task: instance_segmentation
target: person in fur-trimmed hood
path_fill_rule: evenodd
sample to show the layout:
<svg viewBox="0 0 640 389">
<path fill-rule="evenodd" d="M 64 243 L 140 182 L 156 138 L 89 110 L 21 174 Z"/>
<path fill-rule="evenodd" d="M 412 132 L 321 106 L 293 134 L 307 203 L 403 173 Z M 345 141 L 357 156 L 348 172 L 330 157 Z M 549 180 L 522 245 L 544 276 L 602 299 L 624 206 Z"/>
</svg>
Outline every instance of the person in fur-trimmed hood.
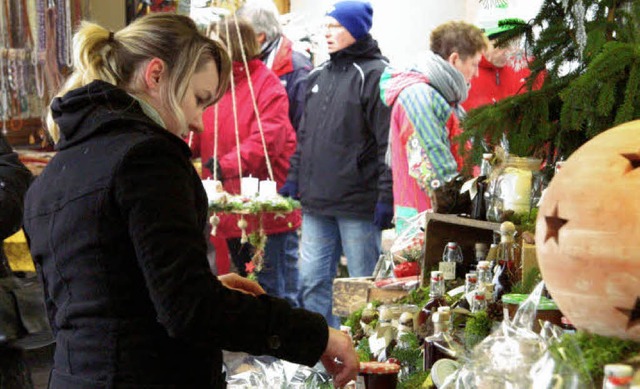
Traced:
<svg viewBox="0 0 640 389">
<path fill-rule="evenodd" d="M 477 75 L 482 52 L 486 49 L 486 41 L 480 29 L 466 22 L 451 21 L 434 28 L 430 38 L 430 50 L 421 64 L 407 71 L 398 71 L 388 67 L 380 80 L 381 99 L 392 108 L 389 151 L 393 177 L 394 199 L 394 208 L 397 228 L 402 229 L 402 221 L 420 212 L 432 208 L 429 196 L 433 190 L 457 175 L 463 164 L 453 138 L 461 133 L 459 122 L 465 114 L 460 104 L 467 98 L 470 80 Z"/>
</svg>

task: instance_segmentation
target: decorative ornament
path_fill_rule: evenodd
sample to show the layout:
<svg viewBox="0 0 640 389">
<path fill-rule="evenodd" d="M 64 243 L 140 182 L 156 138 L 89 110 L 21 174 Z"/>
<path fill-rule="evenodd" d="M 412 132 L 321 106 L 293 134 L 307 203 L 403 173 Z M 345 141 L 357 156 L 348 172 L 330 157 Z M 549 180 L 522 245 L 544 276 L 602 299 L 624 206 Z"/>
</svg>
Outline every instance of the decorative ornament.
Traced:
<svg viewBox="0 0 640 389">
<path fill-rule="evenodd" d="M 247 222 L 244 218 L 244 216 L 241 216 L 240 220 L 238 220 L 237 225 L 241 230 L 241 243 L 243 244 L 248 243 L 248 237 L 246 231 L 247 226 L 248 228 L 248 224 Z"/>
<path fill-rule="evenodd" d="M 508 49 L 507 59 L 509 66 L 513 68 L 517 72 L 529 66 L 529 59 L 526 54 L 524 47 L 523 39 L 519 38 L 513 40 L 509 45 L 509 51 Z"/>
<path fill-rule="evenodd" d="M 217 232 L 217 228 L 220 223 L 220 219 L 218 215 L 214 213 L 215 214 L 212 214 L 209 220 L 210 223 L 212 227 L 211 234 L 212 236 L 216 236 Z"/>
<path fill-rule="evenodd" d="M 571 12 L 574 18 L 575 24 L 575 38 L 579 48 L 579 53 L 581 59 L 587 43 L 587 37 L 585 23 L 586 13 L 586 9 L 584 5 L 583 0 L 579 0 L 572 6 Z"/>
<path fill-rule="evenodd" d="M 602 335 L 640 341 L 640 250 L 638 245 L 640 230 L 640 121 L 633 121 L 603 132 L 582 146 L 568 158 L 550 184 L 541 203 L 536 224 L 536 249 L 542 276 L 550 293 L 562 312 L 577 328 Z"/>
</svg>

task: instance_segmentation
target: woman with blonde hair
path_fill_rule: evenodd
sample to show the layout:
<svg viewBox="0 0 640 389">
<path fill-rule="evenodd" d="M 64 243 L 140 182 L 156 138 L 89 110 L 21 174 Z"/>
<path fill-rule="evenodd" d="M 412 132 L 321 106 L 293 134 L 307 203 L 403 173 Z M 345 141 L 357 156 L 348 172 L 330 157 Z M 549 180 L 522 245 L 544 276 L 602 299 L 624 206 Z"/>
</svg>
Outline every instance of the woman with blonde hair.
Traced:
<svg viewBox="0 0 640 389">
<path fill-rule="evenodd" d="M 59 151 L 26 194 L 24 221 L 32 254 L 43 279 L 50 320 L 57 342 L 49 388 L 216 388 L 225 386 L 220 349 L 271 355 L 311 366 L 320 358 L 340 386 L 356 376 L 357 362 L 353 346 L 347 336 L 329 329 L 321 316 L 291 307 L 283 300 L 268 296 L 257 284 L 233 274 L 217 278 L 210 272 L 206 257 L 205 229 L 208 203 L 201 182 L 189 159 L 190 151 L 181 138 L 190 131 L 202 131 L 202 112 L 225 94 L 231 65 L 223 45 L 200 34 L 192 20 L 179 15 L 155 14 L 140 18 L 115 34 L 92 23 L 83 23 L 74 38 L 74 65 L 72 74 L 50 107 L 49 129 Z"/>
</svg>

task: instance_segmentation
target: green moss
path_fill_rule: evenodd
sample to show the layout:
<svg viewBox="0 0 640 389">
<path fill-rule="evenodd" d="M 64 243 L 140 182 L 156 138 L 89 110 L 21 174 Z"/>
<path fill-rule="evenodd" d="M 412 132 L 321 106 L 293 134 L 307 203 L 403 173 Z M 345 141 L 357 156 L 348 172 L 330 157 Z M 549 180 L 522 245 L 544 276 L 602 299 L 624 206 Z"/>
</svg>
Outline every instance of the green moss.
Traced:
<svg viewBox="0 0 640 389">
<path fill-rule="evenodd" d="M 487 312 L 483 311 L 474 314 L 467 320 L 465 328 L 465 337 L 466 347 L 470 349 L 472 348 L 483 340 L 490 334 L 493 322 L 488 316 Z"/>
<path fill-rule="evenodd" d="M 549 350 L 556 360 L 563 360 L 580 373 L 584 380 L 591 380 L 595 383 L 601 382 L 603 378 L 603 369 L 606 364 L 623 362 L 625 360 L 640 353 L 640 343 L 621 339 L 592 334 L 583 331 L 579 331 L 574 334 L 567 334 L 563 335 L 560 341 L 551 345 Z"/>
<path fill-rule="evenodd" d="M 428 371 L 419 370 L 412 374 L 408 376 L 403 380 L 398 383 L 397 388 L 400 389 L 417 389 L 422 388 L 423 383 L 425 382 L 429 375 Z"/>
</svg>

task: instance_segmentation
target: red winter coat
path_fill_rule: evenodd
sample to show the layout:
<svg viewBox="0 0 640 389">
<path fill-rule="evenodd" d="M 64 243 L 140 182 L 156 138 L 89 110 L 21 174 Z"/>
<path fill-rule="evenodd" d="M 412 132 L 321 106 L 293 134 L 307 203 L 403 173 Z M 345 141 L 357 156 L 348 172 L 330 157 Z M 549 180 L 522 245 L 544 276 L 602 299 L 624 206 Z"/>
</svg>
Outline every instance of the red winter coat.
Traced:
<svg viewBox="0 0 640 389">
<path fill-rule="evenodd" d="M 296 144 L 295 132 L 288 117 L 288 98 L 285 90 L 277 76 L 272 72 L 257 58 L 248 62 L 249 70 L 262 125 L 265 140 L 274 176 L 278 189 L 284 184 L 289 167 L 289 159 L 295 150 Z M 253 105 L 245 70 L 243 64 L 236 62 L 233 67 L 242 171 L 242 177 L 254 176 L 262 180 L 269 178 L 262 140 Z M 218 145 L 217 156 L 222 172 L 224 189 L 231 194 L 240 194 L 240 184 L 231 88 L 218 103 Z M 195 158 L 200 156 L 204 164 L 214 153 L 215 107 L 209 107 L 203 115 L 204 129 L 203 134 L 194 134 L 190 145 Z M 283 217 L 269 213 L 262 215 L 263 228 L 268 235 L 296 230 L 301 225 L 301 215 L 299 210 Z M 216 235 L 226 238 L 237 238 L 241 236 L 241 230 L 237 227 L 238 215 L 221 215 Z M 248 234 L 258 227 L 258 218 L 254 216 L 244 216 L 249 223 Z M 203 168 L 201 177 L 209 179 L 212 175 L 208 169 Z"/>
<path fill-rule="evenodd" d="M 468 97 L 462 104 L 463 108 L 468 111 L 482 105 L 488 104 L 492 104 L 507 97 L 528 91 L 525 86 L 526 79 L 530 74 L 530 70 L 526 68 L 516 71 L 511 67 L 507 65 L 500 68 L 496 67 L 483 56 L 479 66 L 479 72 L 478 76 L 472 79 Z M 534 84 L 534 90 L 540 87 L 543 77 L 539 77 L 539 81 Z"/>
</svg>

